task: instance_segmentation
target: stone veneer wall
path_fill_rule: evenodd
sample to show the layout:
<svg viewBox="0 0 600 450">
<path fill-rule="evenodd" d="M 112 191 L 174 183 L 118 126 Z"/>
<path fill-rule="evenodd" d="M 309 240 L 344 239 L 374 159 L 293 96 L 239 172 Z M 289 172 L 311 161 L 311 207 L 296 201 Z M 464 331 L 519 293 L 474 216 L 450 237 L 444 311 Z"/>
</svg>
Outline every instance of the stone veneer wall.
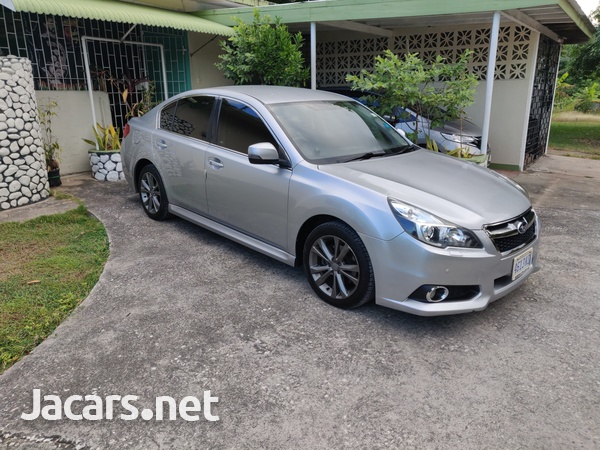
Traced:
<svg viewBox="0 0 600 450">
<path fill-rule="evenodd" d="M 37 113 L 37 107 L 33 82 L 31 62 L 27 59 L 14 56 L 0 57 L 0 211 L 36 202 L 49 196 L 48 178 Z"/>
<path fill-rule="evenodd" d="M 90 152 L 90 162 L 92 170 L 92 177 L 100 181 L 116 181 L 125 179 L 121 161 L 121 156 L 119 152 L 103 152 L 99 153 L 95 152 Z"/>
</svg>

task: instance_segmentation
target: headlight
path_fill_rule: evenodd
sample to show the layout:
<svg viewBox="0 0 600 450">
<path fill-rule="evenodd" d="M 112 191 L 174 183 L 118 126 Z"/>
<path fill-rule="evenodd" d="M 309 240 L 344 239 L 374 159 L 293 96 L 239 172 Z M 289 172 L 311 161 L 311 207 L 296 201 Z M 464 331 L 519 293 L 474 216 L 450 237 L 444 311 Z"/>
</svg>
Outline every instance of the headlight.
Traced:
<svg viewBox="0 0 600 450">
<path fill-rule="evenodd" d="M 445 139 L 450 141 L 467 144 L 474 143 L 476 139 L 475 137 L 467 135 L 463 135 L 444 133 L 440 133 Z"/>
<path fill-rule="evenodd" d="M 438 247 L 443 248 L 450 246 L 455 247 L 480 248 L 483 247 L 479 240 L 471 231 L 443 221 L 435 216 L 425 211 L 394 199 L 388 199 L 392 211 L 402 227 L 406 232 L 416 239 L 427 244 Z"/>
</svg>

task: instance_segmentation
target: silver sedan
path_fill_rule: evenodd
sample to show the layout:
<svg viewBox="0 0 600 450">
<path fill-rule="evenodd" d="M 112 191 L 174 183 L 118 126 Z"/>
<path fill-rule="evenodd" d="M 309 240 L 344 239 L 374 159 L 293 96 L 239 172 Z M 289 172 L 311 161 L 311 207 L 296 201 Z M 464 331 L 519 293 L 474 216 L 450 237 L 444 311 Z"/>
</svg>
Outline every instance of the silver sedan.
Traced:
<svg viewBox="0 0 600 450">
<path fill-rule="evenodd" d="M 167 100 L 142 117 L 132 119 L 126 127 L 122 151 L 123 166 L 127 180 L 138 193 L 145 212 L 151 219 L 162 220 L 174 214 L 290 265 L 302 265 L 311 288 L 323 300 L 340 308 L 355 308 L 375 298 L 376 304 L 420 315 L 441 315 L 483 310 L 491 302 L 513 291 L 538 269 L 539 222 L 525 190 L 499 174 L 467 162 L 416 147 L 379 116 L 356 101 L 338 94 L 294 88 L 267 86 L 238 86 L 188 91 Z"/>
</svg>

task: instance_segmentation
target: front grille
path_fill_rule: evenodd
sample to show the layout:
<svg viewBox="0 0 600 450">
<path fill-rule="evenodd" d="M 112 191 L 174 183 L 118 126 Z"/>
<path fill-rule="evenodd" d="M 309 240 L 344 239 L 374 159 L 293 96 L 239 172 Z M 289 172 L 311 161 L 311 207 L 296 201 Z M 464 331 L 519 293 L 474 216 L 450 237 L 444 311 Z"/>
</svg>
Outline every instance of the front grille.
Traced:
<svg viewBox="0 0 600 450">
<path fill-rule="evenodd" d="M 479 137 L 474 138 L 472 142 L 472 146 L 473 145 L 477 148 L 481 149 L 482 141 L 482 137 L 478 136 Z"/>
<path fill-rule="evenodd" d="M 498 224 L 489 225 L 484 228 L 490 237 L 497 250 L 503 254 L 517 250 L 532 242 L 536 238 L 537 232 L 537 222 L 535 212 L 531 209 L 524 214 L 508 221 Z"/>
</svg>

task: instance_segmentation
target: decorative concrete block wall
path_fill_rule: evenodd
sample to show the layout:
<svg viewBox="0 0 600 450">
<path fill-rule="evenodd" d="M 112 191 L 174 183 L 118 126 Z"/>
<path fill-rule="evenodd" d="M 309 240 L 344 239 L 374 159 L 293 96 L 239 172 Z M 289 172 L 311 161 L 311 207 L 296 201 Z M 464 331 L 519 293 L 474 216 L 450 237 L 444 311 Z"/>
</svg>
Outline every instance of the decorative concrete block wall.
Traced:
<svg viewBox="0 0 600 450">
<path fill-rule="evenodd" d="M 37 107 L 33 82 L 31 62 L 27 59 L 14 56 L 0 57 L 0 211 L 32 203 L 48 197 L 49 193 L 48 179 L 44 151 L 42 146 L 40 129 L 37 117 Z"/>
</svg>

